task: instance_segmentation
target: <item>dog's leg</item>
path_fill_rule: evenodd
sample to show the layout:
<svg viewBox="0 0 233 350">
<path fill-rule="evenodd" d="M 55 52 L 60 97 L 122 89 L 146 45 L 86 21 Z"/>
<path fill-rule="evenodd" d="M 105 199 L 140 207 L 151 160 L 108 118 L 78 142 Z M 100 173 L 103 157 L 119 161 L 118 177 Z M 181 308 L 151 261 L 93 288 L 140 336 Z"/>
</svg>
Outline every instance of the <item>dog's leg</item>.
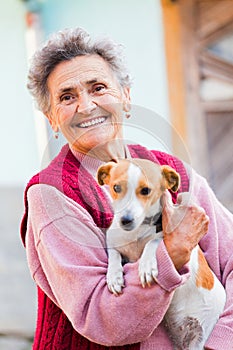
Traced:
<svg viewBox="0 0 233 350">
<path fill-rule="evenodd" d="M 152 282 L 157 280 L 156 279 L 158 274 L 158 270 L 156 256 L 156 251 L 160 241 L 160 239 L 155 239 L 148 241 L 144 248 L 142 255 L 139 261 L 139 275 L 142 286 L 145 287 L 146 285 L 150 286 Z"/>
<path fill-rule="evenodd" d="M 107 280 L 107 284 L 109 289 L 113 294 L 118 295 L 122 293 L 122 289 L 124 286 L 123 270 L 121 254 L 116 250 L 112 248 L 108 250 L 108 264 L 107 277 L 106 275 Z"/>
</svg>

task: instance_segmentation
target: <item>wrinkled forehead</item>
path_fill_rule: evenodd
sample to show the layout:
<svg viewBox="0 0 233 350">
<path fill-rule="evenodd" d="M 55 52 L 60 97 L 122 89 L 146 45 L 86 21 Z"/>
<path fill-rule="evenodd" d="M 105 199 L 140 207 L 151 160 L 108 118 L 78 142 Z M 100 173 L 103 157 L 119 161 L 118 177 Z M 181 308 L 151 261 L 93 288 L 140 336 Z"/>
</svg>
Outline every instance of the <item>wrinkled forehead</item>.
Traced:
<svg viewBox="0 0 233 350">
<path fill-rule="evenodd" d="M 99 80 L 112 81 L 117 82 L 116 76 L 112 70 L 107 62 L 101 57 L 97 55 L 86 55 L 84 56 L 78 56 L 70 60 L 59 62 L 54 68 L 48 77 L 47 82 L 49 88 L 51 88 L 51 85 L 56 84 L 59 86 L 59 89 L 66 89 L 78 86 L 84 86 L 89 85 L 94 81 L 98 82 Z"/>
</svg>

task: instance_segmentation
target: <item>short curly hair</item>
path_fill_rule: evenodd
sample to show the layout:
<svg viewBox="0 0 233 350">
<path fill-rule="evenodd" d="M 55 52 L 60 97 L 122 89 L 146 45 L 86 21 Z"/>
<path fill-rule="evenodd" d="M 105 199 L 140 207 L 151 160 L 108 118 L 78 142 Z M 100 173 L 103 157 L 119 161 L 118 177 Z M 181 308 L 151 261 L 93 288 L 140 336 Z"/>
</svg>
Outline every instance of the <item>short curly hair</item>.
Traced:
<svg viewBox="0 0 233 350">
<path fill-rule="evenodd" d="M 122 45 L 116 43 L 108 38 L 104 38 L 92 40 L 89 34 L 82 28 L 77 28 L 73 29 L 66 29 L 53 34 L 44 45 L 42 48 L 38 49 L 32 58 L 28 76 L 28 82 L 27 86 L 30 92 L 35 99 L 38 109 L 45 113 L 49 111 L 50 107 L 50 102 L 49 93 L 47 85 L 47 80 L 50 74 L 57 65 L 61 62 L 70 60 L 78 56 L 97 54 L 103 58 L 109 65 L 112 70 L 115 74 L 119 82 L 122 87 L 127 87 L 131 86 L 131 78 L 126 66 L 122 50 Z"/>
</svg>

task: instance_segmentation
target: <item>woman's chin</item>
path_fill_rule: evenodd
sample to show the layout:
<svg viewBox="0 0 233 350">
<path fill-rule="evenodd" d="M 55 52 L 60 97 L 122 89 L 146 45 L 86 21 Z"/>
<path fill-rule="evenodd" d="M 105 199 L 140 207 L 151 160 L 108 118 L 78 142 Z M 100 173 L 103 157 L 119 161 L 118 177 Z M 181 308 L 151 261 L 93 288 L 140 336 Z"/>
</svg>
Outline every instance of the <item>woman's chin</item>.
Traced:
<svg viewBox="0 0 233 350">
<path fill-rule="evenodd" d="M 74 143 L 76 147 L 74 148 L 84 148 L 88 150 L 90 150 L 95 147 L 103 145 L 116 138 L 117 133 L 118 135 L 118 130 L 109 126 L 109 124 L 107 125 L 102 124 L 101 127 L 92 127 L 85 129 L 85 132 L 84 132 L 76 138 Z"/>
</svg>

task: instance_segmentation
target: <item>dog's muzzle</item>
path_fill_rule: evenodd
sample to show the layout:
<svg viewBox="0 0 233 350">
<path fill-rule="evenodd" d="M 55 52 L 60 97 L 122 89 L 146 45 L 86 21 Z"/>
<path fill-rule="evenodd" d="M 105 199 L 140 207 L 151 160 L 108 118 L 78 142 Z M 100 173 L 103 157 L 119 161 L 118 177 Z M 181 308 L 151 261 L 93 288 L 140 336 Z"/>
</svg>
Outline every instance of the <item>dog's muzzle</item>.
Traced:
<svg viewBox="0 0 233 350">
<path fill-rule="evenodd" d="M 124 230 L 129 231 L 133 230 L 135 227 L 135 221 L 133 217 L 130 213 L 127 213 L 127 214 L 121 217 L 120 221 L 120 225 Z"/>
</svg>

